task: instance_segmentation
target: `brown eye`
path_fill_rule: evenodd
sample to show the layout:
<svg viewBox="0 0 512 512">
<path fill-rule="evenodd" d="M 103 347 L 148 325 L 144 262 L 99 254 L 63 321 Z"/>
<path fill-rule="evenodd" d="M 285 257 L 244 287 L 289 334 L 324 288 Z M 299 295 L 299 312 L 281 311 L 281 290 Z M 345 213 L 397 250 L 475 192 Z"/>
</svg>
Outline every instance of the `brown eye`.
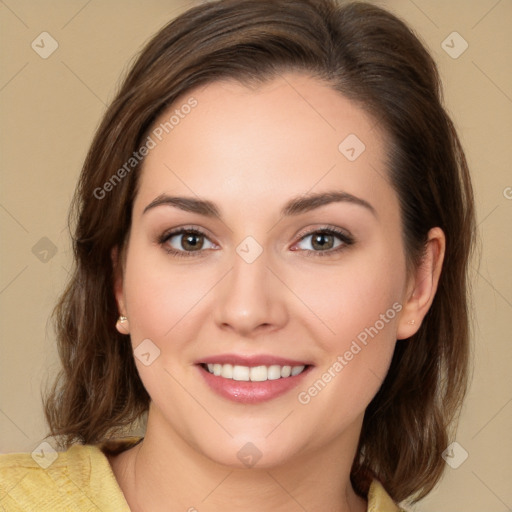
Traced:
<svg viewBox="0 0 512 512">
<path fill-rule="evenodd" d="M 320 233 L 312 235 L 312 247 L 320 249 L 332 249 L 335 241 L 334 236 L 324 233 Z"/>
<path fill-rule="evenodd" d="M 181 240 L 181 246 L 184 250 L 188 251 L 192 251 L 196 249 L 201 249 L 204 243 L 204 239 L 203 235 L 198 234 L 194 233 L 189 233 L 184 236 L 179 234 L 178 237 L 182 237 Z"/>
<path fill-rule="evenodd" d="M 165 234 L 160 238 L 159 242 L 165 249 L 169 253 L 181 256 L 189 256 L 189 253 L 203 253 L 202 249 L 214 248 L 214 244 L 208 239 L 204 233 L 196 229 L 180 229 Z"/>
<path fill-rule="evenodd" d="M 331 255 L 346 248 L 354 243 L 354 239 L 346 233 L 337 230 L 333 228 L 317 230 L 303 235 L 298 245 L 299 247 L 306 252 L 306 255 L 324 256 Z M 309 238 L 310 242 L 304 242 Z"/>
</svg>

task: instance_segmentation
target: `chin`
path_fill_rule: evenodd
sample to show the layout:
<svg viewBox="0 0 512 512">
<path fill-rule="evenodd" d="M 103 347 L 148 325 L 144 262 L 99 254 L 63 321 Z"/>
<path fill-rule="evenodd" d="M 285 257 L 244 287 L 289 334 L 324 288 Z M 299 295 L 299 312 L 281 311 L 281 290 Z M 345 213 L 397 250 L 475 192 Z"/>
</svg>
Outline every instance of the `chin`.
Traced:
<svg viewBox="0 0 512 512">
<path fill-rule="evenodd" d="M 283 437 L 279 436 L 274 440 L 270 440 L 263 435 L 251 437 L 246 434 L 221 442 L 217 441 L 208 446 L 198 447 L 202 454 L 213 462 L 234 469 L 269 469 L 291 463 L 299 448 L 287 444 L 283 444 Z M 288 435 L 284 438 L 289 440 Z"/>
</svg>

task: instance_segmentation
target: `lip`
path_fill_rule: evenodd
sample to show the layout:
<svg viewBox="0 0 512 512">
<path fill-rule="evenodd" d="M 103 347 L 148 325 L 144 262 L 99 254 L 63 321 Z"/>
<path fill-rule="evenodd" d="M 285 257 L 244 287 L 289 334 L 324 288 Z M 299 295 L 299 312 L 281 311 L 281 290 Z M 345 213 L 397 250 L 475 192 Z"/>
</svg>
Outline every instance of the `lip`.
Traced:
<svg viewBox="0 0 512 512">
<path fill-rule="evenodd" d="M 221 397 L 240 404 L 257 404 L 269 401 L 285 394 L 297 386 L 314 367 L 310 362 L 294 360 L 270 355 L 261 355 L 245 356 L 230 354 L 221 355 L 208 357 L 196 362 L 196 367 L 210 389 Z M 253 367 L 277 365 L 284 366 L 306 366 L 305 370 L 299 375 L 260 382 L 246 381 L 238 381 L 211 374 L 206 368 L 206 364 L 228 364 Z"/>
<path fill-rule="evenodd" d="M 287 366 L 312 366 L 312 361 L 296 360 L 290 359 L 267 354 L 252 355 L 222 354 L 201 359 L 196 361 L 195 364 L 228 364 L 251 367 L 260 366 L 269 366 L 274 365 Z"/>
</svg>

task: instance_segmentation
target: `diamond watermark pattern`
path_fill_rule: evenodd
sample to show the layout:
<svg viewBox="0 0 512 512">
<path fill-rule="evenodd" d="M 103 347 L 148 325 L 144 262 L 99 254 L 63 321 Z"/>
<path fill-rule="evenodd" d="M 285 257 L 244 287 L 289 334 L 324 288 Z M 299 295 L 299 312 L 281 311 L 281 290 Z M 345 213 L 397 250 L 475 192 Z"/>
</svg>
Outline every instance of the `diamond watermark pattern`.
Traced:
<svg viewBox="0 0 512 512">
<path fill-rule="evenodd" d="M 57 252 L 57 247 L 50 239 L 46 237 L 42 237 L 32 248 L 32 252 L 42 263 L 46 263 L 54 257 Z"/>
<path fill-rule="evenodd" d="M 355 161 L 365 150 L 366 148 L 365 144 L 354 134 L 349 134 L 338 146 L 339 151 L 351 162 Z"/>
<path fill-rule="evenodd" d="M 44 31 L 40 34 L 32 41 L 31 46 L 32 48 L 41 58 L 46 59 L 52 55 L 56 51 L 58 47 L 58 43 L 49 33 Z"/>
<path fill-rule="evenodd" d="M 238 451 L 237 456 L 242 463 L 248 467 L 252 467 L 260 460 L 262 456 L 262 452 L 252 443 L 248 442 Z"/>
<path fill-rule="evenodd" d="M 467 451 L 457 442 L 452 442 L 442 453 L 442 457 L 445 461 L 451 468 L 456 469 L 462 465 L 469 455 Z"/>
<path fill-rule="evenodd" d="M 247 263 L 251 263 L 255 261 L 259 257 L 263 251 L 263 249 L 259 243 L 251 236 L 248 236 L 237 246 L 236 251 L 240 256 Z"/>
<path fill-rule="evenodd" d="M 458 32 L 455 31 L 450 34 L 447 37 L 441 44 L 442 49 L 453 59 L 459 58 L 467 49 L 469 45 L 467 42 Z"/>
<path fill-rule="evenodd" d="M 46 469 L 58 458 L 58 454 L 54 448 L 46 441 L 40 444 L 32 451 L 31 455 L 35 462 L 44 469 Z"/>
<path fill-rule="evenodd" d="M 160 349 L 149 339 L 145 339 L 136 347 L 134 351 L 134 355 L 146 366 L 151 365 L 160 355 Z"/>
</svg>

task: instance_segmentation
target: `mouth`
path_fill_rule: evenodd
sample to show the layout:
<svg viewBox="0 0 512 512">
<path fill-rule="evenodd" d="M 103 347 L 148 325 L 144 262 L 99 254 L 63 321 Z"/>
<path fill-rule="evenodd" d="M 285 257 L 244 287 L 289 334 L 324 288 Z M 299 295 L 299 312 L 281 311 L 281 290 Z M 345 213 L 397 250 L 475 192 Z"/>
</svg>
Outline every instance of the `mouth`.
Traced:
<svg viewBox="0 0 512 512">
<path fill-rule="evenodd" d="M 201 363 L 201 366 L 212 375 L 219 376 L 225 379 L 231 379 L 237 381 L 263 382 L 273 380 L 284 379 L 297 376 L 304 372 L 309 365 L 273 365 L 267 366 L 263 365 L 257 366 L 249 366 L 213 363 Z"/>
<path fill-rule="evenodd" d="M 255 356 L 251 357 L 228 355 L 204 359 L 195 364 L 209 388 L 214 392 L 224 398 L 238 403 L 253 404 L 264 402 L 278 397 L 288 392 L 297 386 L 302 379 L 310 372 L 313 367 L 311 363 L 304 361 L 298 361 L 268 356 Z"/>
</svg>

